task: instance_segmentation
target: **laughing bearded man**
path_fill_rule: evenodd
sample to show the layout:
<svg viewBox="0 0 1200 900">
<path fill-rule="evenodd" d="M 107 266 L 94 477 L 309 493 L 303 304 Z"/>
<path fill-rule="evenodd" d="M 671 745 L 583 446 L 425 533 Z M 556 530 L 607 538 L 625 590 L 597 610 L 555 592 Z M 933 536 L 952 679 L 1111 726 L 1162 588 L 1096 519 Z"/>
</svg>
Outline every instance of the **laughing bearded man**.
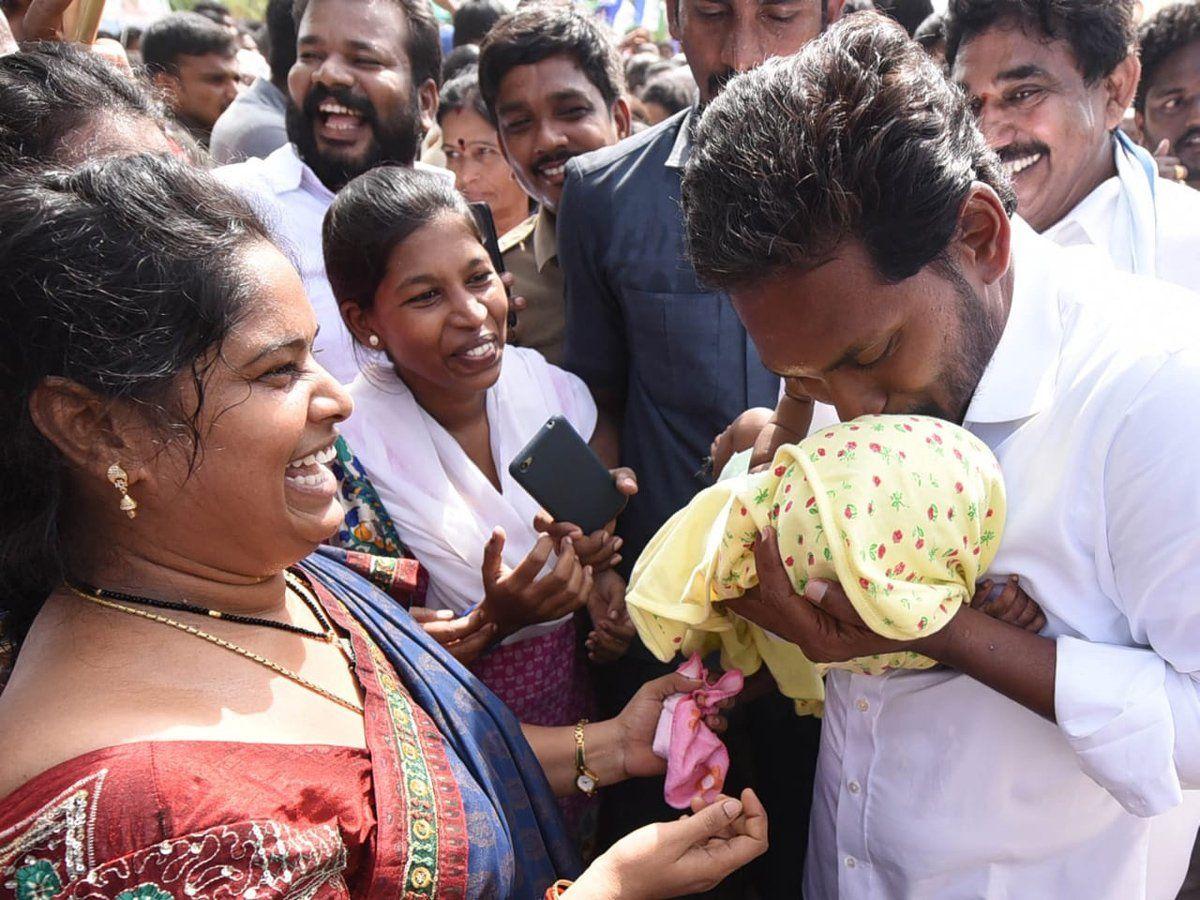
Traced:
<svg viewBox="0 0 1200 900">
<path fill-rule="evenodd" d="M 359 374 L 352 343 L 326 277 L 321 242 L 321 221 L 337 190 L 358 175 L 382 164 L 414 166 L 421 139 L 433 122 L 437 106 L 441 63 L 439 31 L 427 2 L 413 0 L 298 0 L 294 11 L 298 23 L 297 60 L 288 77 L 290 101 L 287 117 L 288 143 L 264 159 L 256 159 L 219 169 L 218 176 L 253 202 L 269 221 L 274 237 L 294 252 L 321 330 L 315 344 L 322 365 L 345 384 Z"/>
</svg>

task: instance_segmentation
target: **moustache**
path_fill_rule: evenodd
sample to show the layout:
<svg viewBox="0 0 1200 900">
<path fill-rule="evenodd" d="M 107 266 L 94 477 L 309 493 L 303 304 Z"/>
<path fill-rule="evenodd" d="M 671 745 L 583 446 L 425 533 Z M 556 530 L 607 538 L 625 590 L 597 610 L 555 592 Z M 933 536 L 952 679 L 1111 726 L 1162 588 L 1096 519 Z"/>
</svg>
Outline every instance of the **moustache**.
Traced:
<svg viewBox="0 0 1200 900">
<path fill-rule="evenodd" d="M 543 169 L 544 167 L 553 165 L 567 161 L 578 154 L 573 151 L 564 149 L 543 154 L 537 157 L 534 161 L 532 168 L 536 171 Z"/>
<path fill-rule="evenodd" d="M 1172 152 L 1174 152 L 1174 148 L 1183 145 L 1194 142 L 1200 143 L 1200 125 L 1190 127 L 1176 140 L 1172 142 Z"/>
<path fill-rule="evenodd" d="M 995 151 L 1002 162 L 1008 162 L 1037 154 L 1047 155 L 1050 151 L 1048 146 L 1040 142 L 1029 142 L 1025 143 L 1012 143 Z"/>
<path fill-rule="evenodd" d="M 304 115 L 310 121 L 315 120 L 319 113 L 320 105 L 330 99 L 360 115 L 366 123 L 374 125 L 377 120 L 375 108 L 367 98 L 355 95 L 350 88 L 329 89 L 323 85 L 317 85 L 309 91 L 301 109 Z"/>
</svg>

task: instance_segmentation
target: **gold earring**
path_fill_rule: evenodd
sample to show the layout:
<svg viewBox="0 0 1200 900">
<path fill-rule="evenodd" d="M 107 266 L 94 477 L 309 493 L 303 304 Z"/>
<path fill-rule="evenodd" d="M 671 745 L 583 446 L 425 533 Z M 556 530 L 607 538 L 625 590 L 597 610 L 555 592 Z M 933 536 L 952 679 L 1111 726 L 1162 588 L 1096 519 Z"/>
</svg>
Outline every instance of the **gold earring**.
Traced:
<svg viewBox="0 0 1200 900">
<path fill-rule="evenodd" d="M 128 493 L 128 476 L 126 472 L 118 463 L 114 463 L 108 470 L 107 475 L 108 479 L 121 495 L 120 508 L 131 519 L 136 517 L 137 503 Z"/>
<path fill-rule="evenodd" d="M 380 339 L 376 334 L 371 334 L 368 339 L 369 345 L 373 348 L 378 348 L 380 345 Z"/>
</svg>

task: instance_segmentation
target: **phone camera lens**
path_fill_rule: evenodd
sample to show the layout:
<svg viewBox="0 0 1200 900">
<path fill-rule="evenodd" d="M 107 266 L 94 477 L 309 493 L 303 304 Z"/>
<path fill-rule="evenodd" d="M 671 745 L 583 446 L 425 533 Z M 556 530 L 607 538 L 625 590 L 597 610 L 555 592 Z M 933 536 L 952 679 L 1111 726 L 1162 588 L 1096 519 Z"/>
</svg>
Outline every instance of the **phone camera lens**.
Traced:
<svg viewBox="0 0 1200 900">
<path fill-rule="evenodd" d="M 527 471 L 530 467 L 533 461 L 532 456 L 523 460 L 520 464 L 519 469 L 523 472 Z"/>
</svg>

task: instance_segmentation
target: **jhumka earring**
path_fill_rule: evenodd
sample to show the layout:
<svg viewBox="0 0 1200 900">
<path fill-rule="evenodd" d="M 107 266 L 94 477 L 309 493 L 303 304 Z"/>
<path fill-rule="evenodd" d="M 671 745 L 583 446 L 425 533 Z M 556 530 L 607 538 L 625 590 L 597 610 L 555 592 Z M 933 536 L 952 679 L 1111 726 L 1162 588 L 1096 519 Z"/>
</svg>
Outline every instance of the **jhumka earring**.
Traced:
<svg viewBox="0 0 1200 900">
<path fill-rule="evenodd" d="M 131 519 L 136 517 L 137 503 L 128 493 L 128 476 L 126 472 L 118 463 L 114 463 L 108 470 L 107 475 L 108 479 L 121 495 L 120 508 Z"/>
</svg>

